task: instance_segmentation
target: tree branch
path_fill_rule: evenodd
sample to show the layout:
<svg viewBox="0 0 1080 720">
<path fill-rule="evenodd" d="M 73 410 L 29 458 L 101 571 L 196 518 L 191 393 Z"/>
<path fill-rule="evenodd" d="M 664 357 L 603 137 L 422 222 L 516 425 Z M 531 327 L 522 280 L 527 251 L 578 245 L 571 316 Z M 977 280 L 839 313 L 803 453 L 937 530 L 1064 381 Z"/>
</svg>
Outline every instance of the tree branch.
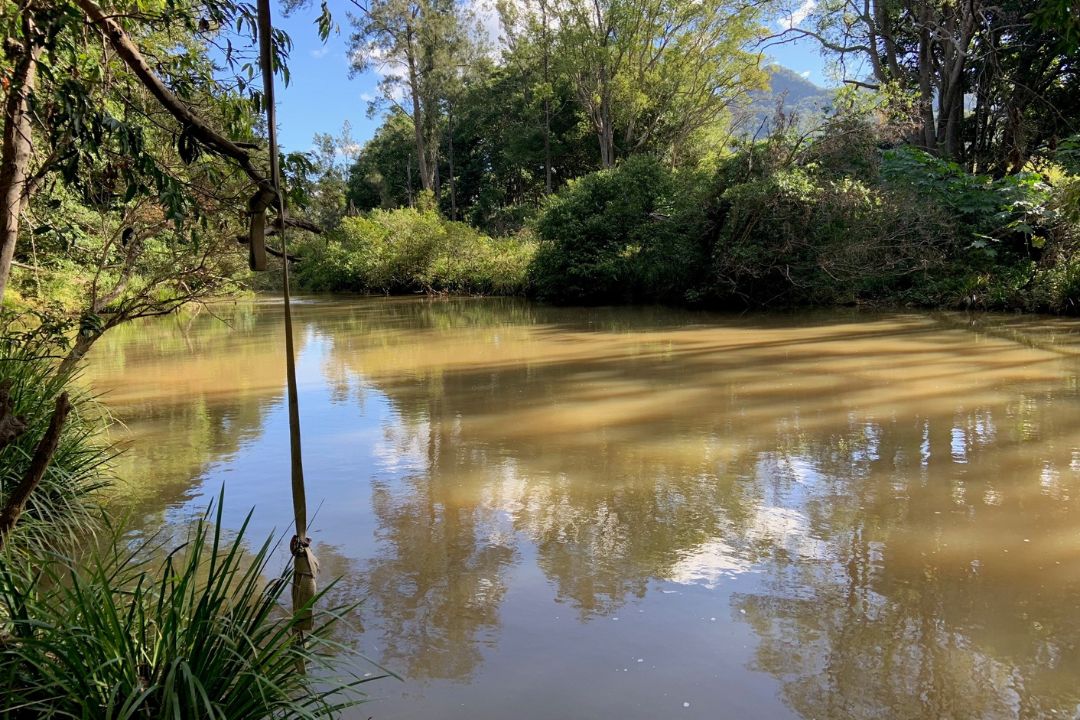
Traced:
<svg viewBox="0 0 1080 720">
<path fill-rule="evenodd" d="M 71 408 L 67 393 L 62 393 L 58 397 L 47 429 L 37 446 L 29 467 L 21 482 L 10 495 L 0 516 L 0 549 L 20 517 L 31 494 L 40 482 L 58 446 L 63 425 Z"/>
<path fill-rule="evenodd" d="M 103 11 L 93 0 L 75 0 L 76 3 L 103 34 L 123 61 L 161 105 L 183 125 L 191 130 L 194 136 L 214 151 L 235 160 L 256 184 L 264 184 L 267 180 L 252 164 L 249 152 L 213 129 L 201 118 L 192 111 L 164 85 L 146 62 L 140 51 L 123 28 Z"/>
</svg>

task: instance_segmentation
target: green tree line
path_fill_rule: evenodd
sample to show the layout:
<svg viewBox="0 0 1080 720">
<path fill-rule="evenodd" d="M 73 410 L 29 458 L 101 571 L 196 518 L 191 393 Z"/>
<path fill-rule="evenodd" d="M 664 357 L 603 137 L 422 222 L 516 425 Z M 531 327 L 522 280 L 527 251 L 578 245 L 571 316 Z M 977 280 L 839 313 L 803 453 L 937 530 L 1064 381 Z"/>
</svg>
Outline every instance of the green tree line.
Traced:
<svg viewBox="0 0 1080 720">
<path fill-rule="evenodd" d="M 469 4 L 422 1 L 355 3 L 348 12 L 355 69 L 381 69 L 381 96 L 368 108 L 383 121 L 349 166 L 315 166 L 301 184 L 311 188 L 310 205 L 341 209 L 319 217 L 335 231 L 305 247 L 299 276 L 312 290 L 522 292 L 561 303 L 657 301 L 727 307 L 854 303 L 1076 311 L 1078 295 L 1076 167 L 1080 87 L 1076 39 L 1064 14 L 1040 3 L 822 2 L 807 11 L 781 3 L 612 0 L 589 3 L 570 0 L 500 3 L 498 39 L 479 29 Z M 769 96 L 768 48 L 795 41 L 815 44 L 841 84 L 821 110 Z M 517 238 L 512 264 L 498 264 L 510 245 L 492 238 Z M 459 250 L 460 239 L 477 230 L 485 237 Z M 396 266 L 397 280 L 386 281 L 389 265 Z M 774 102 L 761 123 L 761 105 Z M 501 282 L 489 279 L 498 265 Z"/>
</svg>

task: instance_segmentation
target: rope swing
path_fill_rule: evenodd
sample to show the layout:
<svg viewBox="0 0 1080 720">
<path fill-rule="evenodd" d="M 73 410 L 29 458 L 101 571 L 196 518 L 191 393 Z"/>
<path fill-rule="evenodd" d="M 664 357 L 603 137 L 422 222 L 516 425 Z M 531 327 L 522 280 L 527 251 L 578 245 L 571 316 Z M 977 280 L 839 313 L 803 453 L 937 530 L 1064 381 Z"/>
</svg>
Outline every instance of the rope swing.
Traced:
<svg viewBox="0 0 1080 720">
<path fill-rule="evenodd" d="M 307 514 L 301 450 L 301 441 L 289 277 L 288 247 L 286 238 L 285 205 L 282 193 L 277 139 L 272 46 L 272 25 L 269 0 L 258 0 L 257 5 L 261 71 L 263 79 L 263 102 L 266 114 L 269 145 L 270 187 L 260 189 L 272 193 L 276 200 L 278 211 L 278 225 L 282 246 L 282 267 L 286 366 L 291 468 L 291 484 L 295 531 L 289 545 L 294 567 L 292 598 L 296 628 L 301 638 L 313 628 L 313 619 L 310 605 L 316 593 L 316 576 L 319 564 L 310 547 L 310 539 L 307 534 Z"/>
</svg>

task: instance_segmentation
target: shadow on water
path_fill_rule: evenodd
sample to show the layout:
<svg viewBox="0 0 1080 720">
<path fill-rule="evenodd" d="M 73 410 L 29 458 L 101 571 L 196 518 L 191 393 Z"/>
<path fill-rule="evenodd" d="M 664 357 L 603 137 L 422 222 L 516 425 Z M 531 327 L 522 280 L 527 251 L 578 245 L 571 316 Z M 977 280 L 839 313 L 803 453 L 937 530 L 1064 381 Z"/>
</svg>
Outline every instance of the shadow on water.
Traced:
<svg viewBox="0 0 1080 720">
<path fill-rule="evenodd" d="M 302 401 L 314 490 L 325 500 L 320 541 L 343 595 L 364 596 L 364 650 L 414 681 L 404 697 L 386 701 L 388 716 L 493 717 L 512 711 L 524 718 L 599 713 L 651 718 L 673 712 L 662 690 L 700 697 L 685 716 L 709 716 L 708 709 L 741 691 L 749 703 L 742 716 L 865 717 L 1032 717 L 1073 713 L 1080 700 L 1080 544 L 1080 365 L 1074 356 L 1080 324 L 1056 320 L 848 312 L 736 317 L 653 308 L 549 309 L 514 300 L 359 299 L 309 303 L 299 307 Z M 282 393 L 278 306 L 222 310 L 233 327 L 202 317 L 180 326 L 146 325 L 108 339 L 90 374 L 131 430 L 129 465 L 137 508 L 156 517 L 227 478 L 234 497 L 271 504 L 264 469 L 273 465 Z M 610 665 L 652 638 L 648 651 L 669 661 L 632 687 L 614 684 Z M 699 614 L 710 614 L 727 635 L 723 641 L 699 630 Z M 634 609 L 653 624 L 609 621 Z M 757 640 L 733 644 L 747 630 Z"/>
</svg>

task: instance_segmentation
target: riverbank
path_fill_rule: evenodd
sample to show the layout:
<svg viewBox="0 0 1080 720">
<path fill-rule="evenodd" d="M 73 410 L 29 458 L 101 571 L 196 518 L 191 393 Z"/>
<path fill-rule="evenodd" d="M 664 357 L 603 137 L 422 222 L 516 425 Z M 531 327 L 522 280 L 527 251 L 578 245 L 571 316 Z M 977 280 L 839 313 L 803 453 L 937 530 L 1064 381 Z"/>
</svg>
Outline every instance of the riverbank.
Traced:
<svg viewBox="0 0 1080 720">
<path fill-rule="evenodd" d="M 877 127 L 855 124 L 840 146 L 836 129 L 800 146 L 785 137 L 751 145 L 719 162 L 716 169 L 675 171 L 652 158 L 633 157 L 613 168 L 576 178 L 537 207 L 531 220 L 513 237 L 491 238 L 459 222 L 448 221 L 430 207 L 377 210 L 366 216 L 344 219 L 337 230 L 299 243 L 296 277 L 301 287 L 322 292 L 518 294 L 561 305 L 658 303 L 716 310 L 739 310 L 850 306 L 1080 314 L 1080 214 L 1075 205 L 1077 178 L 1062 170 L 995 177 L 973 174 L 908 145 L 881 151 Z"/>
</svg>

